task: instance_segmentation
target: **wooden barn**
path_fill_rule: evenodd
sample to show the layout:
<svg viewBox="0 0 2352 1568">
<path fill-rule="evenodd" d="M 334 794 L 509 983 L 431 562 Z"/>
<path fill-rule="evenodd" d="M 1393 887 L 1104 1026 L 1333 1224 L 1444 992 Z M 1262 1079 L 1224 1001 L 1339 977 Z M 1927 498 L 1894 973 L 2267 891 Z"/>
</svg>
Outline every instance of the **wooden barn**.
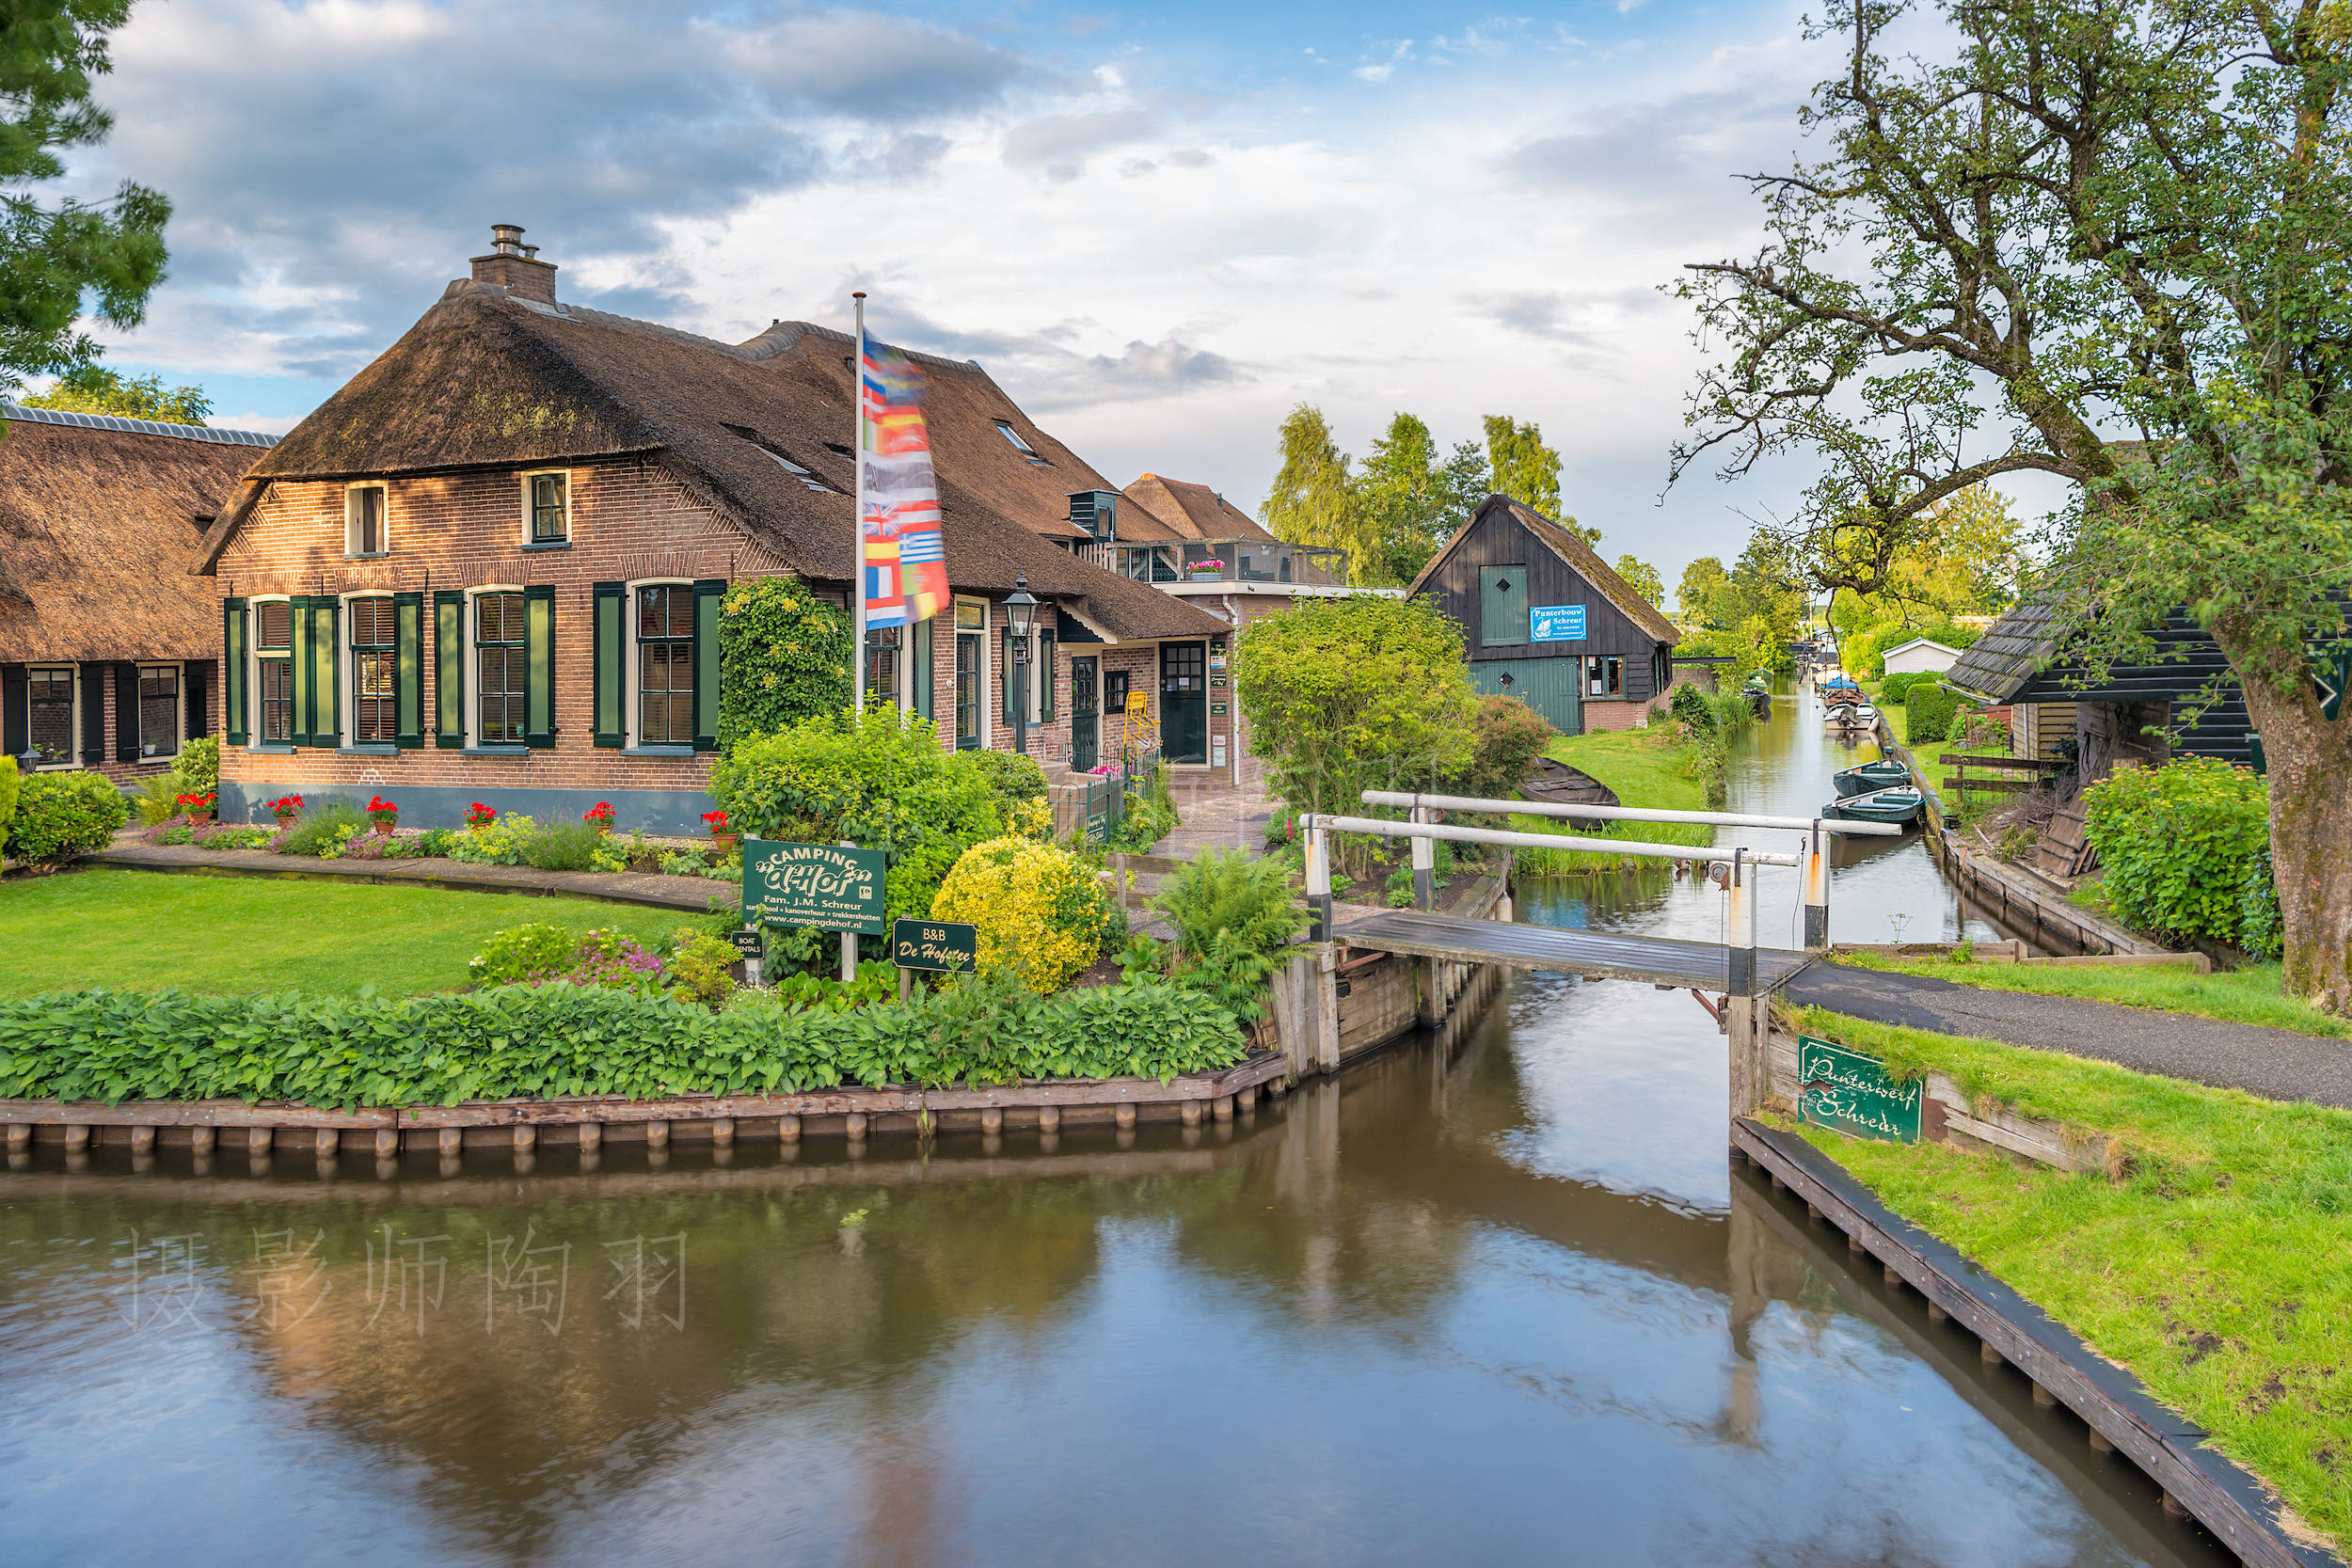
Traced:
<svg viewBox="0 0 2352 1568">
<path fill-rule="evenodd" d="M 1671 655 L 1679 634 L 1670 619 L 1642 597 L 1575 534 L 1511 498 L 1494 494 L 1424 567 L 1406 592 L 1431 597 L 1464 631 L 1472 683 L 1479 690 L 1519 697 L 1564 734 L 1638 728 L 1672 684 Z"/>
</svg>

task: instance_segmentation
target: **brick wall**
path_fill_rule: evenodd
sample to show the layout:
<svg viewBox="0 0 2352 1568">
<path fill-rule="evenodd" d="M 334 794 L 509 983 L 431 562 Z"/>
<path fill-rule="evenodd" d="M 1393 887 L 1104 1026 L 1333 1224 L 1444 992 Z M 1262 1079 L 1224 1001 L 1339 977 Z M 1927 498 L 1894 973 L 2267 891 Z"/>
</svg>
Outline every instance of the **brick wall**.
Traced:
<svg viewBox="0 0 2352 1568">
<path fill-rule="evenodd" d="M 118 689 L 118 663 L 108 662 L 95 666 L 72 665 L 77 705 L 73 723 L 74 766 L 96 772 L 127 790 L 135 790 L 145 780 L 168 771 L 175 760 L 172 753 L 127 762 L 118 759 L 118 740 L 122 731 L 123 714 Z M 218 734 L 221 713 L 218 660 L 204 667 L 201 712 L 188 694 L 188 660 L 151 658 L 133 662 L 171 666 L 182 680 L 182 738 Z M 103 757 L 96 765 L 78 761 L 85 750 L 87 715 L 93 710 L 99 715 L 103 735 Z M 99 678 L 93 683 L 85 680 L 85 672 L 94 668 Z M 11 714 L 11 723 L 24 721 L 25 715 Z M 135 735 L 138 726 L 135 711 L 130 720 Z"/>
<path fill-rule="evenodd" d="M 1648 703 L 1613 699 L 1597 699 L 1587 697 L 1582 704 L 1582 722 L 1585 733 L 1618 732 L 1646 727 L 1649 718 Z"/>
</svg>

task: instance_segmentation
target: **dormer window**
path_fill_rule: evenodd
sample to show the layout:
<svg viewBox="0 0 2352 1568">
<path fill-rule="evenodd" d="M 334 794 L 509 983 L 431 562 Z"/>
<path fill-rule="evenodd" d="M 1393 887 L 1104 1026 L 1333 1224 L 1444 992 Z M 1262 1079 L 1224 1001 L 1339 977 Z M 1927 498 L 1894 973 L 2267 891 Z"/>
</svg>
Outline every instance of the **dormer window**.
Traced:
<svg viewBox="0 0 2352 1568">
<path fill-rule="evenodd" d="M 359 484 L 346 489 L 346 554 L 355 557 L 379 556 L 389 552 L 386 487 L 380 484 Z"/>
<path fill-rule="evenodd" d="M 569 544 L 569 513 L 568 474 L 563 471 L 525 474 L 526 544 L 536 546 Z"/>
<path fill-rule="evenodd" d="M 1010 444 L 1030 463 L 1047 467 L 1048 461 L 1031 444 L 1026 438 L 1007 420 L 999 419 L 993 421 L 994 425 Z"/>
</svg>

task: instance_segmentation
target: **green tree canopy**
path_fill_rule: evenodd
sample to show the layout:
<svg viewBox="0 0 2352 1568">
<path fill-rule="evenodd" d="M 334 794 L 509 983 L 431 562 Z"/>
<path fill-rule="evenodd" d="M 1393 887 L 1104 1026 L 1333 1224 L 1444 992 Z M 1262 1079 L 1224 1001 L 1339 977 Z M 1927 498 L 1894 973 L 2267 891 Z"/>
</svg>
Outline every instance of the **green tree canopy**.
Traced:
<svg viewBox="0 0 2352 1568">
<path fill-rule="evenodd" d="M 1629 553 L 1620 555 L 1615 563 L 1614 569 L 1620 577 L 1654 608 L 1662 605 L 1664 598 L 1662 578 L 1655 568 Z"/>
<path fill-rule="evenodd" d="M 1679 618 L 1703 630 L 1721 625 L 1710 605 L 1727 578 L 1727 574 L 1719 557 L 1700 557 L 1687 565 L 1678 582 L 1677 593 L 1677 610 Z"/>
<path fill-rule="evenodd" d="M 1601 531 L 1581 527 L 1576 519 L 1564 514 L 1558 482 L 1563 461 L 1557 451 L 1543 443 L 1538 424 L 1531 420 L 1522 425 L 1508 416 L 1486 416 L 1483 421 L 1494 490 L 1518 500 L 1581 536 L 1587 545 L 1597 545 Z"/>
<path fill-rule="evenodd" d="M 1278 537 L 1295 544 L 1342 548 L 1348 551 L 1351 581 L 1367 581 L 1362 573 L 1378 554 L 1352 490 L 1349 456 L 1338 449 L 1321 409 L 1302 402 L 1293 407 L 1279 429 L 1281 464 L 1259 515 L 1263 526 Z"/>
<path fill-rule="evenodd" d="M 131 0 L 16 0 L 0 10 L 0 387 L 21 387 L 24 374 L 60 371 L 92 358 L 96 345 L 76 327 L 87 301 L 102 323 L 122 328 L 140 323 L 149 294 L 163 277 L 167 254 L 162 233 L 171 208 L 162 194 L 126 180 L 104 202 L 87 202 L 68 196 L 44 203 L 39 189 L 65 173 L 59 150 L 101 143 L 111 129 L 111 118 L 91 102 L 91 78 L 109 71 L 108 35 L 127 20 Z"/>
<path fill-rule="evenodd" d="M 1801 113 L 1821 159 L 1753 180 L 1766 208 L 1766 243 L 1752 257 L 1695 265 L 1685 286 L 1716 364 L 1701 377 L 1675 471 L 1707 461 L 1736 476 L 1778 451 L 1801 451 L 1826 468 L 1783 535 L 1818 585 L 1877 594 L 1939 503 L 1998 474 L 2033 470 L 2071 480 L 2084 502 L 2061 529 L 2045 592 L 2095 681 L 2113 660 L 2149 656 L 2152 630 L 2174 608 L 2188 606 L 2229 658 L 2269 756 L 2271 825 L 2289 989 L 2338 1012 L 2352 1011 L 2352 714 L 2328 718 L 2312 675 L 2313 646 L 2352 650 L 2343 608 L 2352 591 L 2352 26 L 2342 0 L 2061 0 L 2006 6 L 1973 0 L 1827 0 L 1812 36 L 1836 40 L 1844 58 Z"/>
<path fill-rule="evenodd" d="M 90 362 L 70 368 L 46 393 L 24 396 L 18 401 L 30 406 L 203 427 L 214 405 L 199 386 L 186 385 L 166 390 L 158 374 L 130 380 L 100 363 Z"/>
</svg>

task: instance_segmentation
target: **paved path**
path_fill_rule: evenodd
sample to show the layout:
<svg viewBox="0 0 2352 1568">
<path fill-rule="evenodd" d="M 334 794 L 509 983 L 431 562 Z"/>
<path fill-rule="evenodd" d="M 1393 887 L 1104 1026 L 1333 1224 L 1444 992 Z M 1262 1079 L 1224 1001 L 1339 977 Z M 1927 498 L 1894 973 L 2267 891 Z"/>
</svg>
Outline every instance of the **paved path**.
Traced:
<svg viewBox="0 0 2352 1568">
<path fill-rule="evenodd" d="M 730 911 L 739 906 L 739 884 L 731 880 L 651 874 L 543 871 L 532 867 L 473 864 L 440 859 L 372 861 L 345 859 L 327 861 L 259 850 L 208 850 L 187 846 L 153 846 L 118 841 L 113 847 L 86 858 L 83 863 L 156 871 L 290 877 L 395 884 L 416 884 L 458 890 L 570 896 L 703 913 L 715 900 Z"/>
<path fill-rule="evenodd" d="M 1975 1037 L 2108 1061 L 2138 1070 L 2238 1089 L 2269 1099 L 2352 1108 L 2352 1041 L 2094 1001 L 1960 985 L 1942 979 L 1816 962 L 1788 984 L 1786 994 L 1792 1003 L 1818 1006 L 1842 1014 L 1945 1034 Z"/>
<path fill-rule="evenodd" d="M 1239 788 L 1219 776 L 1176 773 L 1169 784 L 1182 824 L 1152 847 L 1154 855 L 1177 861 L 1193 861 L 1202 849 L 1243 849 L 1254 860 L 1264 852 L 1266 828 L 1279 804 L 1262 793 Z"/>
</svg>

